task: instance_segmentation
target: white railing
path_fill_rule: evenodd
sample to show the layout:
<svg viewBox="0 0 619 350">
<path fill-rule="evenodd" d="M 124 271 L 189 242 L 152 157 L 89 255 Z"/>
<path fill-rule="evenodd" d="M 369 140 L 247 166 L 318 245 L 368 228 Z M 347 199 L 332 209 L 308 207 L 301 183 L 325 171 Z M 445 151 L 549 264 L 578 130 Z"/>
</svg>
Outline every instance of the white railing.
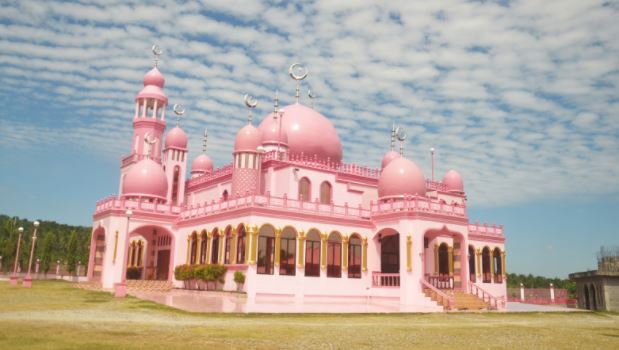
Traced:
<svg viewBox="0 0 619 350">
<path fill-rule="evenodd" d="M 468 285 L 469 293 L 474 295 L 481 299 L 489 305 L 491 309 L 499 310 L 505 308 L 505 297 L 496 297 L 479 286 L 473 282 L 469 282 Z"/>
<path fill-rule="evenodd" d="M 373 271 L 372 274 L 372 287 L 400 287 L 400 273 L 384 273 Z"/>
<path fill-rule="evenodd" d="M 447 294 L 435 287 L 423 278 L 419 280 L 423 289 L 427 289 L 433 294 L 436 299 L 435 301 L 439 302 L 441 305 L 446 306 L 449 310 L 453 309 L 454 305 L 454 297 Z"/>
<path fill-rule="evenodd" d="M 502 237 L 504 234 L 504 229 L 502 224 L 498 226 L 495 224 L 491 225 L 485 224 L 487 223 L 481 224 L 477 223 L 469 224 L 469 232 L 473 234 L 477 234 L 489 236 L 495 236 Z"/>
</svg>

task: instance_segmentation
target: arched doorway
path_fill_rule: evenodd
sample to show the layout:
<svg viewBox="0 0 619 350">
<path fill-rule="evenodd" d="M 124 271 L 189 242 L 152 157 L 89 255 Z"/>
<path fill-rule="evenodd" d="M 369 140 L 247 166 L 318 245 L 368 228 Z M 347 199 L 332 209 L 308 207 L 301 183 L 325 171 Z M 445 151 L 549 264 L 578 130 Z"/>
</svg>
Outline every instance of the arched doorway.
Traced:
<svg viewBox="0 0 619 350">
<path fill-rule="evenodd" d="M 476 282 L 476 276 L 475 255 L 475 249 L 473 246 L 469 245 L 468 250 L 468 254 L 469 274 L 469 278 L 471 282 Z"/>
<path fill-rule="evenodd" d="M 597 310 L 597 305 L 596 290 L 594 285 L 592 283 L 590 286 L 590 293 L 591 301 L 590 306 L 591 304 L 591 310 Z"/>
<path fill-rule="evenodd" d="M 145 226 L 136 229 L 131 232 L 131 237 L 141 236 L 145 241 L 145 254 L 143 254 L 143 263 L 144 269 L 143 278 L 147 280 L 171 280 L 173 270 L 172 266 L 174 262 L 171 255 L 174 243 L 174 239 L 172 235 L 169 231 L 161 227 L 153 226 Z"/>
<path fill-rule="evenodd" d="M 589 294 L 589 290 L 587 285 L 585 285 L 583 286 L 584 294 L 584 303 L 585 309 L 590 310 L 590 303 Z"/>
<path fill-rule="evenodd" d="M 449 251 L 448 247 L 446 243 L 440 243 L 438 252 L 439 258 L 439 276 L 442 280 L 449 277 Z"/>
<path fill-rule="evenodd" d="M 483 279 L 483 283 L 490 283 L 492 282 L 491 277 L 491 267 L 490 265 L 491 261 L 490 250 L 488 247 L 484 247 L 482 251 L 482 267 Z"/>
<path fill-rule="evenodd" d="M 494 278 L 494 282 L 497 283 L 502 283 L 502 265 L 501 252 L 499 248 L 497 248 L 499 247 L 495 248 L 493 252 L 494 266 L 495 271 L 493 271 Z"/>
<path fill-rule="evenodd" d="M 384 235 L 380 237 L 381 255 L 381 273 L 400 273 L 400 266 L 399 262 L 400 258 L 399 251 L 399 233 L 396 232 L 395 234 Z"/>
<path fill-rule="evenodd" d="M 269 225 L 263 225 L 259 230 L 258 236 L 257 253 L 257 274 L 274 274 L 274 265 L 275 243 L 275 230 L 273 226 Z"/>
</svg>

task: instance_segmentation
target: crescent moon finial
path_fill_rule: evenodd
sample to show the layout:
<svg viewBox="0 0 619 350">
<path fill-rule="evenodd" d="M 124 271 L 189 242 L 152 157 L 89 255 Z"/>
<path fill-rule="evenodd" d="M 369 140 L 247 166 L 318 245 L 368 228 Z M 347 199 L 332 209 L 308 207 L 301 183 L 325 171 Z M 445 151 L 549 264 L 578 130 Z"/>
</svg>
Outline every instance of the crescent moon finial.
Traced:
<svg viewBox="0 0 619 350">
<path fill-rule="evenodd" d="M 173 111 L 176 115 L 177 121 L 176 126 L 179 126 L 180 120 L 183 116 L 185 113 L 185 107 L 181 104 L 174 104 L 173 109 Z"/>
<path fill-rule="evenodd" d="M 152 46 L 151 50 L 154 56 L 154 66 L 157 67 L 158 65 L 159 59 L 160 57 L 163 53 L 163 51 L 160 46 L 159 46 L 155 44 L 155 45 Z"/>
<path fill-rule="evenodd" d="M 256 108 L 256 107 L 258 103 L 257 99 L 252 95 L 248 94 L 244 94 L 244 102 L 246 106 L 248 109 L 248 121 L 251 125 L 253 117 L 251 111 Z"/>
<path fill-rule="evenodd" d="M 296 103 L 300 102 L 299 101 L 300 93 L 300 81 L 306 78 L 308 74 L 308 70 L 300 63 L 293 63 L 289 68 L 289 75 L 290 75 L 292 79 L 296 81 L 296 95 L 295 93 Z"/>
</svg>

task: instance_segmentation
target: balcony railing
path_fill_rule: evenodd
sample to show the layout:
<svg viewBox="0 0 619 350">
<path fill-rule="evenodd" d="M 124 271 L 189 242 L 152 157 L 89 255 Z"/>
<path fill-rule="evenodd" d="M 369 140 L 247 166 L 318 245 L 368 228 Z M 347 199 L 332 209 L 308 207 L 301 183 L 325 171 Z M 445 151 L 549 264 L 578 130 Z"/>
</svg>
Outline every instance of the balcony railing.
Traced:
<svg viewBox="0 0 619 350">
<path fill-rule="evenodd" d="M 383 273 L 374 271 L 372 274 L 372 287 L 400 287 L 400 273 Z"/>
<path fill-rule="evenodd" d="M 373 215 L 388 213 L 410 211 L 418 211 L 466 218 L 466 207 L 459 205 L 446 204 L 439 201 L 419 196 L 403 196 L 405 197 L 391 199 L 385 202 L 370 203 L 370 210 Z"/>
<path fill-rule="evenodd" d="M 427 279 L 428 283 L 438 289 L 453 289 L 454 287 L 454 280 L 453 276 L 449 276 L 448 274 L 441 274 L 439 275 L 427 276 Z"/>
<path fill-rule="evenodd" d="M 347 205 L 323 204 L 316 202 L 308 202 L 290 198 L 285 195 L 281 197 L 270 196 L 268 192 L 266 195 L 250 195 L 243 197 L 234 198 L 226 201 L 217 202 L 203 203 L 183 209 L 180 216 L 182 220 L 190 219 L 227 211 L 250 207 L 256 207 L 281 210 L 307 214 L 315 214 L 325 216 L 369 220 L 370 212 L 360 206 L 352 207 Z"/>
<path fill-rule="evenodd" d="M 477 223 L 469 224 L 469 234 L 475 234 L 487 236 L 502 237 L 504 236 L 504 232 L 503 225 L 498 226 L 495 224 L 491 225 L 485 224 L 487 223 L 481 224 Z"/>
<path fill-rule="evenodd" d="M 131 154 L 126 156 L 121 159 L 121 167 L 125 167 L 125 166 L 143 159 L 147 156 L 143 154 Z M 156 162 L 160 162 L 162 158 L 158 157 L 149 157 Z"/>
<path fill-rule="evenodd" d="M 145 200 L 129 199 L 119 198 L 115 196 L 111 196 L 96 202 L 95 214 L 108 210 L 120 209 L 121 210 L 130 209 L 137 212 L 145 212 L 167 214 L 177 214 L 181 213 L 181 207 L 168 204 L 156 203 Z"/>
</svg>

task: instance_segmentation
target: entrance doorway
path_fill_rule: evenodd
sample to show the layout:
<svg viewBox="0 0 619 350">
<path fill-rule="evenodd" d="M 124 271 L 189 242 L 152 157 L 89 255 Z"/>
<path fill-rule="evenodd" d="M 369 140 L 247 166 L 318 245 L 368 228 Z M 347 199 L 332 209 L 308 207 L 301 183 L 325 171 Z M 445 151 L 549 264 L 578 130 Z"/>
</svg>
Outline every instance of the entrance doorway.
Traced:
<svg viewBox="0 0 619 350">
<path fill-rule="evenodd" d="M 103 266 L 103 259 L 105 251 L 105 233 L 103 232 L 96 235 L 95 248 L 94 266 L 93 271 L 93 279 L 100 279 L 101 277 Z"/>
<path fill-rule="evenodd" d="M 157 269 L 156 280 L 167 280 L 169 272 L 170 254 L 170 250 L 169 249 L 165 250 L 159 250 L 157 254 Z"/>
<path fill-rule="evenodd" d="M 381 238 L 381 273 L 400 273 L 399 259 L 400 261 L 399 248 L 399 233 L 396 234 L 385 236 Z"/>
</svg>

